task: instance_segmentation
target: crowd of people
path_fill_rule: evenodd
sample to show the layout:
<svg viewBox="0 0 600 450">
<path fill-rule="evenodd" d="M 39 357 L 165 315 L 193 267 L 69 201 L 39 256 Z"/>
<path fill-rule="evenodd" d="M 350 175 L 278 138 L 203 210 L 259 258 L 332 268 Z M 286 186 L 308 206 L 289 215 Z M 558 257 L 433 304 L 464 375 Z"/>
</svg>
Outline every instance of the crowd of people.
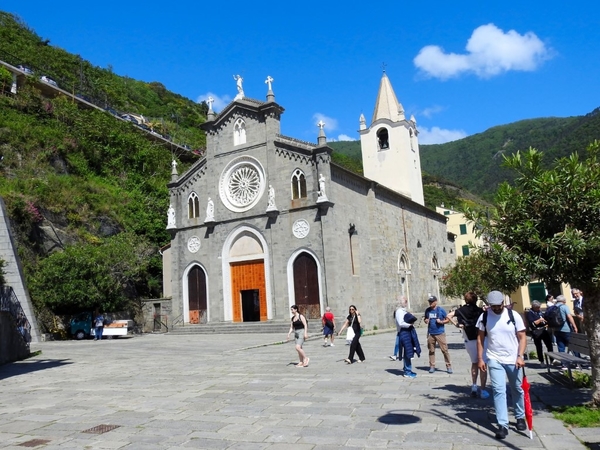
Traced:
<svg viewBox="0 0 600 450">
<path fill-rule="evenodd" d="M 511 393 L 510 397 L 516 421 L 516 430 L 523 431 L 527 429 L 525 417 L 523 381 L 527 342 L 526 331 L 530 332 L 541 368 L 545 366 L 543 355 L 543 344 L 550 353 L 556 344 L 559 352 L 565 352 L 569 344 L 570 333 L 577 332 L 583 320 L 583 293 L 578 289 L 573 289 L 574 313 L 570 311 L 564 295 L 546 297 L 546 312 L 541 311 L 542 303 L 536 300 L 531 303 L 531 309 L 527 310 L 524 318 L 512 309 L 513 303 L 507 303 L 505 295 L 499 291 L 490 291 L 482 305 L 478 305 L 478 296 L 473 292 L 465 292 L 463 305 L 450 312 L 438 305 L 438 299 L 432 295 L 428 298 L 429 305 L 422 316 L 427 329 L 427 342 L 429 373 L 434 374 L 436 370 L 435 350 L 438 346 L 444 358 L 446 373 L 452 374 L 453 370 L 444 327 L 450 322 L 461 329 L 466 351 L 471 363 L 471 397 L 486 399 L 490 397 L 487 387 L 489 377 L 498 427 L 495 436 L 498 440 L 508 436 L 509 428 L 506 379 Z M 414 324 L 420 319 L 408 310 L 408 299 L 404 296 L 400 296 L 393 314 L 396 330 L 394 350 L 389 359 L 403 362 L 403 377 L 416 379 L 417 375 L 413 370 L 412 359 L 416 356 L 420 357 L 421 348 Z M 343 361 L 347 364 L 364 363 L 366 358 L 360 342 L 363 320 L 355 305 L 350 305 L 348 313 L 340 329 L 336 334 L 335 318 L 331 308 L 327 307 L 321 319 L 325 347 L 334 346 L 334 338 L 347 331 L 346 342 L 349 347 L 349 356 Z M 299 312 L 297 305 L 293 305 L 291 322 L 288 338 L 294 333 L 299 362 L 296 367 L 308 367 L 309 359 L 301 346 L 309 335 L 306 318 Z"/>
</svg>

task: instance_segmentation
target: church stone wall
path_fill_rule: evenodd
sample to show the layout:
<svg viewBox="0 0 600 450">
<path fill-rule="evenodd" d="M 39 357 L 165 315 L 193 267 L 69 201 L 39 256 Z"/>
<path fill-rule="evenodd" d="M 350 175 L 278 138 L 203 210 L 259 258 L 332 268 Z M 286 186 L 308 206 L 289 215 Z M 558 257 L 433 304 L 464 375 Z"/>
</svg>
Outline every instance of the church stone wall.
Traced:
<svg viewBox="0 0 600 450">
<path fill-rule="evenodd" d="M 332 170 L 334 181 L 330 198 L 335 205 L 323 220 L 325 233 L 329 304 L 345 314 L 350 303 L 354 303 L 363 314 L 367 327 L 392 325 L 388 312 L 395 306 L 397 296 L 402 292 L 398 264 L 400 255 L 403 249 L 409 260 L 411 273 L 406 275 L 411 307 L 415 313 L 425 312 L 429 292 L 438 295 L 438 287 L 434 276 L 440 276 L 432 270 L 432 258 L 437 256 L 441 268 L 450 263 L 449 244 L 446 237 L 445 218 L 393 193 L 378 187 L 373 183 L 353 177 L 341 169 Z M 357 233 L 351 237 L 358 240 L 358 254 L 355 246 L 353 256 L 358 262 L 359 270 L 352 276 L 349 227 L 353 224 Z M 361 180 L 365 193 L 360 192 Z"/>
</svg>

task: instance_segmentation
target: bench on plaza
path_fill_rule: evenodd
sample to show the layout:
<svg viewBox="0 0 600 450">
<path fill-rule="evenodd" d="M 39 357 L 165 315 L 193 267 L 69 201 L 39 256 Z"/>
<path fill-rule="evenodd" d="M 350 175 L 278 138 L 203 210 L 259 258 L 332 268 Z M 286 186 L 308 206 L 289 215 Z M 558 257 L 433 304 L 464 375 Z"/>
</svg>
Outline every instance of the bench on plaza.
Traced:
<svg viewBox="0 0 600 450">
<path fill-rule="evenodd" d="M 566 352 L 546 352 L 545 357 L 548 373 L 550 373 L 550 369 L 553 367 L 552 360 L 556 360 L 560 361 L 562 366 L 566 366 L 571 387 L 573 386 L 572 367 L 580 365 L 589 364 L 589 360 L 574 355 Z M 590 342 L 588 337 L 586 334 L 578 333 L 570 333 L 568 349 L 571 352 L 577 353 L 588 356 L 590 355 Z"/>
</svg>

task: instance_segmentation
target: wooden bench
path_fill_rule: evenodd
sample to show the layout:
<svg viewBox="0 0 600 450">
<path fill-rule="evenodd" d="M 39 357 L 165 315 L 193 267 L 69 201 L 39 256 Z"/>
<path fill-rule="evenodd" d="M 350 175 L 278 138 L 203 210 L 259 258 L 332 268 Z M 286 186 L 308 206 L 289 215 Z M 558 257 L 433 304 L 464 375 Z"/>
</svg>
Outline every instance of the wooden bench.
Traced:
<svg viewBox="0 0 600 450">
<path fill-rule="evenodd" d="M 560 361 L 562 365 L 567 367 L 568 375 L 571 387 L 573 386 L 572 366 L 583 365 L 589 364 L 589 360 L 574 355 L 566 352 L 545 352 L 545 359 L 548 372 L 549 374 L 552 366 L 552 360 L 556 360 Z M 570 333 L 568 350 L 583 355 L 590 356 L 590 342 L 587 335 L 579 333 Z"/>
</svg>

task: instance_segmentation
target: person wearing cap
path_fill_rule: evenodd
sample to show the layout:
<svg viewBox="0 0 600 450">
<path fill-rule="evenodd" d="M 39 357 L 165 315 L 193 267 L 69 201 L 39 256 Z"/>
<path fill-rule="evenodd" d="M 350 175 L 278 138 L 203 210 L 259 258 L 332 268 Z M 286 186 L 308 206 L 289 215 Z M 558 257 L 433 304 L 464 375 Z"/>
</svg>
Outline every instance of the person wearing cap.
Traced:
<svg viewBox="0 0 600 450">
<path fill-rule="evenodd" d="M 435 373 L 435 354 L 436 342 L 443 354 L 445 361 L 447 373 L 451 374 L 453 373 L 445 332 L 445 326 L 450 320 L 446 311 L 437 304 L 438 300 L 435 296 L 428 297 L 429 306 L 425 312 L 424 320 L 428 327 L 427 334 L 427 344 L 429 356 L 429 373 Z"/>
<path fill-rule="evenodd" d="M 477 342 L 478 364 L 479 370 L 488 371 L 492 387 L 498 429 L 495 436 L 498 439 L 504 439 L 508 434 L 509 423 L 506 390 L 506 378 L 508 378 L 514 404 L 517 430 L 524 431 L 527 427 L 525 420 L 524 393 L 522 386 L 523 371 L 520 369 L 525 366 L 524 355 L 527 343 L 526 338 L 526 328 L 522 317 L 515 311 L 509 311 L 504 304 L 504 294 L 498 291 L 491 291 L 487 297 L 488 309 L 479 318 L 477 322 L 478 334 Z M 484 356 L 484 341 L 487 341 L 487 349 Z M 487 357 L 487 368 L 486 366 L 485 357 Z"/>
</svg>

